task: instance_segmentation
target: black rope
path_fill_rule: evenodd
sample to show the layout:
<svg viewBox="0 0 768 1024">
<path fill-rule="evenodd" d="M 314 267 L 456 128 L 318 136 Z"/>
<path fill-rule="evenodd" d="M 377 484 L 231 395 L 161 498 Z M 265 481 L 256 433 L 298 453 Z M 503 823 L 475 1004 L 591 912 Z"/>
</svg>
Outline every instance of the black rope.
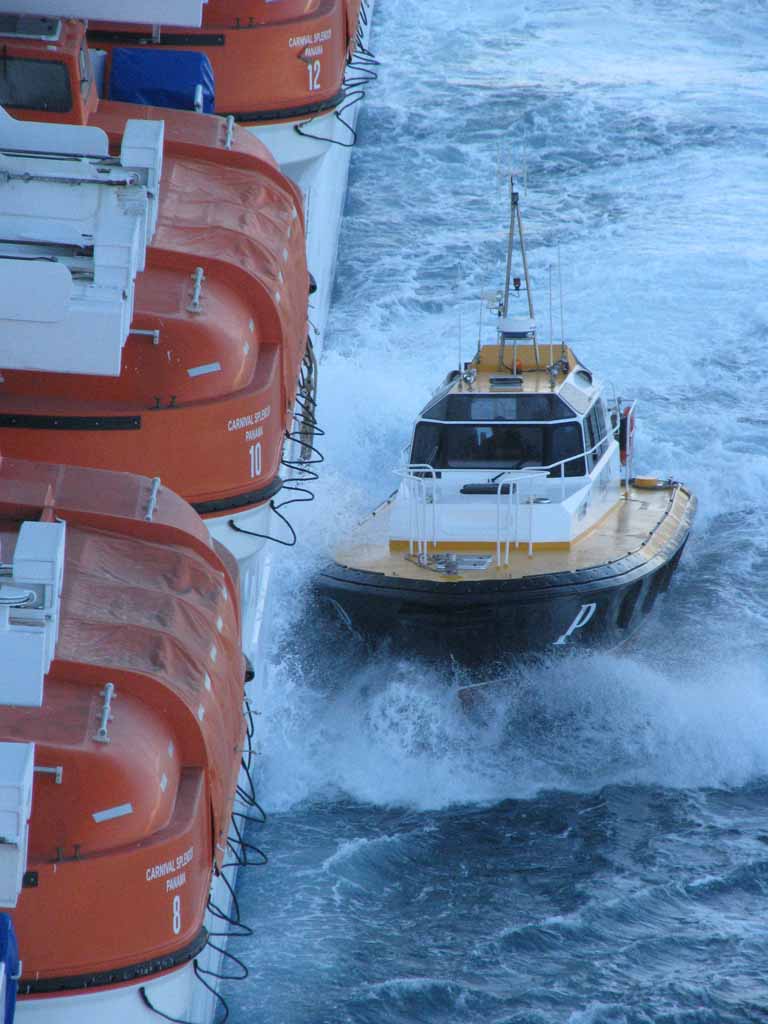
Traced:
<svg viewBox="0 0 768 1024">
<path fill-rule="evenodd" d="M 244 980 L 250 975 L 246 964 L 238 957 L 211 939 L 229 940 L 253 937 L 255 930 L 243 921 L 239 902 L 234 886 L 223 871 L 232 867 L 255 867 L 268 863 L 265 852 L 243 838 L 240 820 L 263 825 L 267 819 L 266 814 L 256 798 L 254 783 L 251 774 L 251 764 L 254 756 L 253 739 L 255 732 L 254 715 L 247 698 L 242 705 L 246 726 L 246 742 L 241 764 L 247 777 L 247 786 L 238 783 L 236 792 L 241 801 L 252 813 L 233 811 L 231 822 L 231 831 L 227 838 L 227 845 L 235 859 L 223 864 L 221 870 L 215 869 L 229 894 L 229 913 L 209 895 L 207 903 L 208 914 L 224 927 L 216 931 L 209 929 L 205 946 L 224 960 L 229 961 L 230 970 L 214 970 L 203 968 L 196 958 L 192 963 L 196 979 L 214 996 L 218 1003 L 214 1013 L 215 1019 L 220 1010 L 224 1012 L 214 1024 L 225 1024 L 229 1017 L 229 1006 L 217 988 L 206 979 L 213 978 L 219 981 L 233 981 Z M 170 1024 L 193 1024 L 193 1022 L 166 1014 L 152 1003 L 144 985 L 139 990 L 140 997 L 147 1008 Z M 257 853 L 259 860 L 249 857 L 249 853 Z"/>
<path fill-rule="evenodd" d="M 157 1015 L 174 1024 L 193 1024 L 186 1019 L 179 1018 L 171 1016 L 158 1009 L 150 1000 L 144 985 L 139 988 L 139 995 L 147 1008 Z"/>
<path fill-rule="evenodd" d="M 297 540 L 297 536 L 294 529 L 289 521 L 277 511 L 273 501 L 270 501 L 270 509 L 281 519 L 285 522 L 291 532 L 292 539 L 288 541 L 277 538 L 270 534 L 266 534 L 241 527 L 233 520 L 229 520 L 228 525 L 237 532 L 249 535 L 255 537 L 267 539 L 284 546 L 291 547 L 295 545 Z"/>
<path fill-rule="evenodd" d="M 368 56 L 374 56 L 365 47 L 363 43 L 366 28 L 369 24 L 370 19 L 369 14 L 369 5 L 367 0 L 363 0 L 360 8 L 357 29 L 355 38 L 356 52 L 360 52 Z"/>
<path fill-rule="evenodd" d="M 303 137 L 335 144 L 345 148 L 352 148 L 358 142 L 357 130 L 342 116 L 366 96 L 364 87 L 379 78 L 373 68 L 381 65 L 371 51 L 364 46 L 363 41 L 365 30 L 369 23 L 368 7 L 365 2 L 361 5 L 355 39 L 355 47 L 352 54 L 347 59 L 343 84 L 344 98 L 334 111 L 334 118 L 346 128 L 350 135 L 350 141 L 345 141 L 323 135 L 317 135 L 304 130 L 314 119 L 309 119 L 294 127 L 295 131 Z"/>
<path fill-rule="evenodd" d="M 277 503 L 273 498 L 269 503 L 269 508 L 286 526 L 290 532 L 290 539 L 283 539 L 239 526 L 233 518 L 228 521 L 230 528 L 240 533 L 272 541 L 282 546 L 293 547 L 297 542 L 297 534 L 291 522 L 280 510 L 291 504 L 309 502 L 315 499 L 314 493 L 307 485 L 316 482 L 320 475 L 311 467 L 324 462 L 324 456 L 312 442 L 317 436 L 324 436 L 324 432 L 317 423 L 313 381 L 316 366 L 311 339 L 307 337 L 307 347 L 301 364 L 293 415 L 293 428 L 285 433 L 285 441 L 300 448 L 301 455 L 297 458 L 286 457 L 285 448 L 280 464 L 290 472 L 283 480 L 282 491 L 293 495 Z M 307 439 L 308 432 L 312 441 Z"/>
<path fill-rule="evenodd" d="M 225 1024 L 229 1016 L 229 1008 L 225 998 L 201 975 L 213 973 L 202 970 L 199 966 L 196 958 L 193 962 L 193 969 L 196 978 L 216 999 L 224 1011 L 224 1015 L 214 1024 Z M 195 1024 L 185 1018 L 180 1018 L 172 1016 L 162 1011 L 151 1002 L 145 986 L 140 986 L 139 994 L 145 1006 L 153 1013 L 172 1024 Z M 214 1020 L 216 1014 L 214 1011 Z M 212 945 L 209 941 L 208 945 Z"/>
<path fill-rule="evenodd" d="M 254 714 L 249 700 L 246 695 L 243 702 L 243 715 L 246 724 L 245 737 L 245 745 L 241 762 L 241 768 L 247 782 L 238 782 L 236 788 L 236 794 L 240 801 L 252 809 L 261 813 L 265 822 L 266 815 L 256 797 L 255 788 L 251 772 L 254 756 L 254 750 L 253 741 L 255 733 Z"/>
<path fill-rule="evenodd" d="M 298 125 L 294 125 L 294 131 L 301 136 L 309 139 L 331 143 L 346 148 L 353 148 L 357 142 L 357 130 L 341 116 L 365 97 L 365 92 L 361 88 L 346 94 L 344 99 L 334 112 L 334 116 L 348 131 L 351 137 L 349 141 L 340 140 L 329 136 L 315 134 L 304 130 L 304 126 L 311 123 L 311 118 Z"/>
<path fill-rule="evenodd" d="M 265 866 L 269 861 L 267 854 L 260 848 L 246 840 L 241 838 L 228 837 L 227 845 L 235 860 L 222 864 L 222 869 L 233 866 L 244 867 L 258 867 Z M 258 860 L 249 859 L 248 853 L 257 854 Z"/>
<path fill-rule="evenodd" d="M 196 959 L 194 962 L 194 969 L 197 980 L 215 997 L 223 1008 L 224 1012 L 224 1016 L 214 1024 L 226 1024 L 229 1017 L 229 1008 L 226 1001 L 219 991 L 208 982 L 203 975 L 210 975 L 212 972 L 203 971 L 199 966 Z"/>
<path fill-rule="evenodd" d="M 224 981 L 237 981 L 246 980 L 250 973 L 246 965 L 236 956 L 223 947 L 219 946 L 215 943 L 209 941 L 208 946 L 219 953 L 223 960 L 228 960 L 233 962 L 240 969 L 238 974 L 234 974 L 222 973 L 218 971 L 208 970 L 198 966 L 196 968 L 196 973 L 198 976 L 202 975 Z"/>
<path fill-rule="evenodd" d="M 243 922 L 240 912 L 240 906 L 236 896 L 234 888 L 227 878 L 222 873 L 220 877 L 228 889 L 232 903 L 233 913 L 229 914 L 209 897 L 208 904 L 209 911 L 214 918 L 227 924 L 232 928 L 238 930 L 235 932 L 216 932 L 210 931 L 209 934 L 215 937 L 227 937 L 231 935 L 235 937 L 249 937 L 254 934 L 254 930 Z"/>
</svg>

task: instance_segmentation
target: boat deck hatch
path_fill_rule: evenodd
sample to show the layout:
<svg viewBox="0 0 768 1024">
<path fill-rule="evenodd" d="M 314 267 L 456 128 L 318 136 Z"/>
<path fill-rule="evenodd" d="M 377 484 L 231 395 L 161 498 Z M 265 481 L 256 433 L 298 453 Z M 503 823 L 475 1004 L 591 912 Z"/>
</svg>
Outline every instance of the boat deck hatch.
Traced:
<svg viewBox="0 0 768 1024">
<path fill-rule="evenodd" d="M 492 556 L 469 554 L 456 554 L 452 552 L 442 552 L 433 554 L 406 555 L 406 559 L 422 567 L 444 575 L 458 575 L 464 572 L 473 572 L 486 570 L 491 565 Z"/>
<path fill-rule="evenodd" d="M 523 377 L 516 375 L 510 375 L 508 376 L 491 376 L 489 381 L 491 389 L 496 388 L 523 389 Z"/>
</svg>

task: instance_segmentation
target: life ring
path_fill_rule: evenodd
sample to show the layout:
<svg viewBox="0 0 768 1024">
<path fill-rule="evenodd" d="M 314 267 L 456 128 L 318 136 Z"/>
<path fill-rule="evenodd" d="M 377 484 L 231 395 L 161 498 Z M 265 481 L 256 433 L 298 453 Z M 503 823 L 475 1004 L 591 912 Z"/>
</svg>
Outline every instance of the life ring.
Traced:
<svg viewBox="0 0 768 1024">
<path fill-rule="evenodd" d="M 626 465 L 629 457 L 631 456 L 634 442 L 635 420 L 635 414 L 634 409 L 630 406 L 626 406 L 621 413 L 619 427 L 619 443 L 621 464 Z"/>
<path fill-rule="evenodd" d="M 670 478 L 663 479 L 648 477 L 632 477 L 629 481 L 630 485 L 637 489 L 659 490 L 670 489 L 678 486 L 678 482 Z"/>
</svg>

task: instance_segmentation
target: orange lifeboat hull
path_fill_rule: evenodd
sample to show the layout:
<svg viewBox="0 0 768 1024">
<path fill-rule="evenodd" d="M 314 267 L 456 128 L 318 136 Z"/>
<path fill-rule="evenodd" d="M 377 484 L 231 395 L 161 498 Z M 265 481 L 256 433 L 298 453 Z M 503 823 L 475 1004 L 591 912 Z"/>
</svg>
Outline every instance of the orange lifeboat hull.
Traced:
<svg viewBox="0 0 768 1024">
<path fill-rule="evenodd" d="M 2 459 L 0 466 L 0 533 L 4 554 L 12 554 L 21 518 L 58 518 L 67 521 L 66 553 L 59 636 L 41 707 L 0 707 L 0 741 L 35 743 L 35 767 L 59 770 L 35 774 L 26 875 L 13 917 L 24 965 L 20 994 L 37 996 L 121 984 L 174 968 L 198 954 L 206 942 L 204 918 L 212 874 L 223 863 L 245 731 L 242 713 L 244 678 L 236 570 L 213 549 L 202 524 L 181 499 L 162 487 L 153 512 L 150 480 L 126 475 Z M 100 732 L 107 682 L 115 688 L 105 736 Z"/>
<path fill-rule="evenodd" d="M 0 388 L 0 429 L 6 454 L 158 476 L 205 516 L 246 510 L 266 500 L 280 488 L 279 472 L 285 433 L 291 422 L 300 365 L 306 349 L 308 278 L 300 197 L 295 186 L 280 174 L 266 150 L 250 133 L 236 128 L 233 147 L 225 149 L 225 126 L 218 118 L 169 111 L 158 223 L 145 271 L 137 278 L 133 333 L 124 346 L 121 375 L 116 378 L 5 370 Z M 117 144 L 127 116 L 153 117 L 165 112 L 123 104 L 105 104 L 91 123 L 104 128 Z M 195 275 L 202 284 L 195 299 Z"/>
<path fill-rule="evenodd" d="M 209 59 L 214 72 L 216 87 L 216 112 L 247 124 L 312 117 L 337 106 L 343 97 L 343 85 L 346 60 L 353 53 L 361 0 L 286 0 L 278 5 L 261 0 L 210 0 L 204 9 L 202 29 L 180 30 L 162 27 L 160 44 L 153 40 L 151 25 L 128 29 L 115 23 L 89 23 L 89 43 L 108 52 L 105 80 L 109 80 L 112 50 L 116 47 L 140 47 L 144 49 L 177 49 L 204 53 Z"/>
</svg>

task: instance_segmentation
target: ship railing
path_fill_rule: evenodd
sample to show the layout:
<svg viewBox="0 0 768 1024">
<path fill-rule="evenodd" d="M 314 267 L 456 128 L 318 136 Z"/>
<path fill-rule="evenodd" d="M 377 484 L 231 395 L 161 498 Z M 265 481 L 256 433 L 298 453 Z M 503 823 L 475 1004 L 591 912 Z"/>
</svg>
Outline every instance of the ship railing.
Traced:
<svg viewBox="0 0 768 1024">
<path fill-rule="evenodd" d="M 537 485 L 542 478 L 542 471 L 548 471 L 543 467 L 531 472 L 507 471 L 495 478 L 496 488 L 496 567 L 508 566 L 511 544 L 517 550 L 522 542 L 521 531 L 521 484 L 535 482 Z M 529 558 L 533 553 L 533 512 L 535 504 L 541 499 L 530 490 L 524 497 L 524 503 L 527 509 L 527 545 Z M 502 561 L 502 547 L 504 554 Z"/>
<path fill-rule="evenodd" d="M 602 452 L 614 436 L 611 428 L 590 448 L 546 466 L 526 467 L 522 470 L 506 470 L 494 478 L 496 485 L 496 566 L 508 565 L 510 548 L 519 549 L 521 544 L 526 543 L 528 556 L 532 558 L 534 550 L 534 511 L 537 504 L 551 503 L 552 497 L 537 492 L 541 483 L 556 470 L 560 483 L 560 501 L 567 499 L 566 466 L 581 459 L 585 465 L 594 452 Z M 428 464 L 411 464 L 398 471 L 403 480 L 402 493 L 407 502 L 409 554 L 426 557 L 430 546 L 436 549 L 439 532 L 439 490 L 440 472 Z M 631 469 L 631 452 L 623 469 L 627 474 Z M 521 513 L 521 504 L 525 506 L 526 516 Z M 532 486 L 520 488 L 526 483 Z"/>
<path fill-rule="evenodd" d="M 438 472 L 429 464 L 411 464 L 399 471 L 403 479 L 402 493 L 407 502 L 408 512 L 408 532 L 409 554 L 423 557 L 427 556 L 430 543 L 436 548 L 438 536 Z"/>
<path fill-rule="evenodd" d="M 509 565 L 509 551 L 512 543 L 517 550 L 522 542 L 520 510 L 521 494 L 518 484 L 526 480 L 539 483 L 553 472 L 559 470 L 560 490 L 560 500 L 564 501 L 566 497 L 566 465 L 579 460 L 586 460 L 595 452 L 603 453 L 605 446 L 614 438 L 610 428 L 592 447 L 575 455 L 546 466 L 526 467 L 526 471 L 506 471 L 494 479 L 497 484 L 497 565 Z M 532 489 L 522 498 L 527 511 L 527 552 L 529 557 L 533 556 L 534 548 L 533 535 L 534 509 L 537 504 L 550 503 L 552 498 L 535 493 Z M 504 559 L 502 564 L 501 554 L 502 544 L 504 548 Z M 590 480 L 589 489 L 594 484 Z M 506 492 L 503 487 L 509 485 Z"/>
</svg>

